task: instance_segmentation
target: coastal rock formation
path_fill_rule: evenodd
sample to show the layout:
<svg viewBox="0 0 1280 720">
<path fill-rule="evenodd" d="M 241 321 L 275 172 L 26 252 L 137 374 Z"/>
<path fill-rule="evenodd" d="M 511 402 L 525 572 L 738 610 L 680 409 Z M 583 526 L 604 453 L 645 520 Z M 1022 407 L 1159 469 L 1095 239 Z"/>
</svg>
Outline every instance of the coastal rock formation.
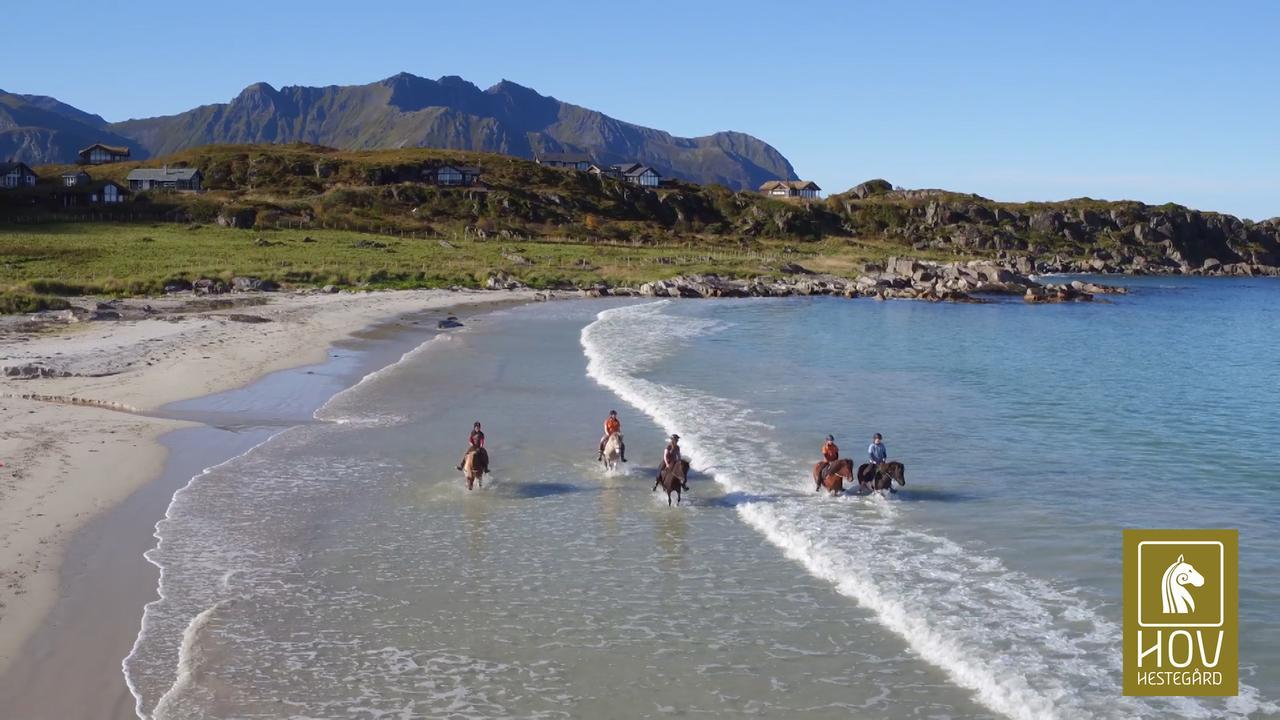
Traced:
<svg viewBox="0 0 1280 720">
<path fill-rule="evenodd" d="M 485 289 L 492 290 L 514 290 L 527 289 L 527 285 L 519 280 L 504 272 L 496 272 L 489 275 L 485 283 Z"/>
<path fill-rule="evenodd" d="M 922 251 L 991 256 L 1023 273 L 1101 273 L 1214 275 L 1280 275 L 1280 217 L 1256 222 L 1218 213 L 1198 211 L 1172 204 L 1153 206 L 1131 201 L 1107 202 L 1085 198 L 1051 203 L 1000 203 L 979 196 L 935 190 L 888 191 L 873 196 L 865 183 L 828 199 L 828 208 L 838 212 L 843 228 L 856 235 L 874 228 L 892 240 Z"/>
<path fill-rule="evenodd" d="M 777 277 L 759 277 L 747 280 L 725 278 L 714 275 L 690 275 L 642 284 L 638 290 L 641 296 L 680 298 L 771 297 L 826 295 L 850 298 L 865 297 L 880 299 L 915 299 L 936 302 L 983 302 L 983 295 L 1021 296 L 1027 303 L 1089 301 L 1099 294 L 1125 294 L 1124 288 L 1080 281 L 1064 284 L 1044 284 L 1014 269 L 987 261 L 940 263 L 893 257 L 882 267 L 869 264 L 865 273 L 853 279 L 827 275 L 793 275 Z"/>
</svg>

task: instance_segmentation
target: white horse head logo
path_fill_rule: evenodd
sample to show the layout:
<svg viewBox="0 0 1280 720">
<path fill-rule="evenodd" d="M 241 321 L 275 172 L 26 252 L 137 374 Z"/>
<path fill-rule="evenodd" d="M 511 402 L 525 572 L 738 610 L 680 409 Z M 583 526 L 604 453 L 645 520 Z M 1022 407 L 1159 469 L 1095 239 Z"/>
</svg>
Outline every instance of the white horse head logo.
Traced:
<svg viewBox="0 0 1280 720">
<path fill-rule="evenodd" d="M 1195 604 L 1190 591 L 1184 586 L 1202 587 L 1205 582 L 1204 577 L 1190 564 L 1184 561 L 1184 557 L 1180 554 L 1176 561 L 1165 570 L 1162 579 L 1162 600 L 1163 612 L 1167 614 L 1186 614 L 1195 611 Z"/>
</svg>

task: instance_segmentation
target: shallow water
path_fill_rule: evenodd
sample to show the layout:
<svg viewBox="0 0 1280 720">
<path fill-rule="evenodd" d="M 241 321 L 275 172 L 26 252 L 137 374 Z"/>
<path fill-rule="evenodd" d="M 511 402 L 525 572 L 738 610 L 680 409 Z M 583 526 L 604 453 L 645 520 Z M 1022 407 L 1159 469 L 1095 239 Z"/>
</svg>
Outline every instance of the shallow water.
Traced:
<svg viewBox="0 0 1280 720">
<path fill-rule="evenodd" d="M 126 671 L 144 717 L 663 717 L 671 715 L 952 718 L 1268 717 L 1280 692 L 1280 561 L 1276 561 L 1280 471 L 1272 439 L 1280 425 L 1280 394 L 1274 381 L 1280 285 L 1271 281 L 1134 280 L 1135 293 L 1111 304 L 1031 307 L 1017 303 L 965 306 L 807 299 L 706 302 L 570 302 L 506 310 L 458 333 L 439 337 L 329 402 L 316 418 L 199 477 L 176 496 L 150 559 L 162 568 L 161 600 L 151 605 Z M 1230 700 L 1127 700 L 1118 693 L 1120 528 L 1224 525 L 1241 529 L 1244 696 Z M 827 431 L 856 459 L 876 430 L 907 467 L 908 484 L 892 498 L 816 496 L 806 474 Z M 680 508 L 651 490 L 654 465 L 669 431 L 678 431 L 697 472 Z M 484 421 L 495 469 L 482 490 L 467 494 L 454 468 L 472 419 Z M 614 406 L 622 413 L 631 463 L 615 475 L 593 462 L 602 418 Z"/>
</svg>

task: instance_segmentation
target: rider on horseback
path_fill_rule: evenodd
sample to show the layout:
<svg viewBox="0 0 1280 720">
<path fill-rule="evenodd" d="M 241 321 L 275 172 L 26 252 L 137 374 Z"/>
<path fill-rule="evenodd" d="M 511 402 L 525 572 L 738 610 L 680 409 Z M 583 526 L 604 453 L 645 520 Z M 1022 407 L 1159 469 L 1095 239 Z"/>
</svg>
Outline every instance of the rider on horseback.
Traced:
<svg viewBox="0 0 1280 720">
<path fill-rule="evenodd" d="M 878 466 L 886 462 L 887 456 L 887 449 L 882 441 L 882 437 L 880 433 L 876 433 L 871 444 L 868 449 L 868 453 L 870 461 Z"/>
<path fill-rule="evenodd" d="M 611 435 L 620 433 L 620 422 L 618 418 L 616 410 L 611 410 L 608 416 L 604 422 L 604 434 L 600 440 L 598 460 L 603 460 L 604 451 L 605 445 Z M 621 462 L 627 462 L 625 455 L 625 443 L 620 443 Z"/>
<path fill-rule="evenodd" d="M 828 434 L 821 449 L 823 459 L 823 463 L 818 476 L 819 481 L 825 479 L 827 473 L 832 464 L 839 459 L 839 450 L 834 441 L 833 435 Z"/>
<path fill-rule="evenodd" d="M 663 463 L 659 473 L 660 478 L 670 468 L 680 469 L 683 460 L 678 443 L 680 438 L 679 434 L 671 434 L 670 440 L 663 453 Z M 687 477 L 681 477 L 681 484 L 684 490 L 688 490 Z"/>
<path fill-rule="evenodd" d="M 458 465 L 457 470 L 462 471 L 466 463 L 468 457 L 475 453 L 479 450 L 484 448 L 485 444 L 485 437 L 481 427 L 481 422 L 474 422 L 473 429 L 469 436 L 468 447 L 462 459 Z"/>
</svg>

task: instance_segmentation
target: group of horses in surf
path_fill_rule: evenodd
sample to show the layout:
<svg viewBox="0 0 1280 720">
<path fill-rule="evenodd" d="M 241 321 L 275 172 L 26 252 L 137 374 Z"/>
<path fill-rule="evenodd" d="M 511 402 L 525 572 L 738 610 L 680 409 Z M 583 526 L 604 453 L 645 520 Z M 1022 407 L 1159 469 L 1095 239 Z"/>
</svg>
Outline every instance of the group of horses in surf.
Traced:
<svg viewBox="0 0 1280 720">
<path fill-rule="evenodd" d="M 832 496 L 846 492 L 846 482 L 851 488 L 856 481 L 859 492 L 895 492 L 894 483 L 905 487 L 905 467 L 902 462 L 864 463 L 855 469 L 852 460 L 844 457 L 830 464 L 824 469 L 822 461 L 814 465 L 812 474 L 815 482 L 815 492 L 825 488 Z M 664 489 L 670 506 L 674 493 L 676 506 L 681 503 L 682 492 L 688 491 L 687 479 L 690 465 L 689 461 L 683 459 L 679 464 L 660 469 L 655 479 L 653 490 Z M 602 454 L 602 463 L 607 471 L 614 472 L 620 462 L 623 440 L 621 433 L 613 433 L 606 439 Z"/>
<path fill-rule="evenodd" d="M 830 495 L 844 494 L 846 482 L 851 486 L 856 481 L 859 492 L 895 492 L 894 483 L 905 487 L 905 468 L 903 463 L 896 461 L 877 463 L 863 463 L 854 470 L 853 461 L 848 458 L 841 458 L 828 464 L 820 461 L 814 465 L 812 473 L 816 493 L 826 489 Z"/>
<path fill-rule="evenodd" d="M 905 468 L 902 462 L 864 463 L 855 468 L 851 459 L 842 458 L 829 464 L 819 462 L 813 467 L 812 476 L 815 483 L 815 491 L 827 490 L 833 496 L 846 492 L 846 484 L 852 488 L 856 482 L 859 492 L 895 492 L 894 483 L 905 486 Z M 675 495 L 674 506 L 681 503 L 683 493 L 689 490 L 687 482 L 690 465 L 689 461 L 682 458 L 681 462 L 659 469 L 653 488 L 655 492 L 660 488 L 666 493 L 669 506 L 673 505 L 671 495 Z M 483 477 L 489 470 L 488 452 L 480 446 L 467 454 L 463 464 L 463 472 L 468 490 L 482 486 Z M 601 454 L 603 467 L 610 472 L 616 471 L 620 463 L 623 438 L 621 433 L 613 433 L 606 440 Z"/>
</svg>

